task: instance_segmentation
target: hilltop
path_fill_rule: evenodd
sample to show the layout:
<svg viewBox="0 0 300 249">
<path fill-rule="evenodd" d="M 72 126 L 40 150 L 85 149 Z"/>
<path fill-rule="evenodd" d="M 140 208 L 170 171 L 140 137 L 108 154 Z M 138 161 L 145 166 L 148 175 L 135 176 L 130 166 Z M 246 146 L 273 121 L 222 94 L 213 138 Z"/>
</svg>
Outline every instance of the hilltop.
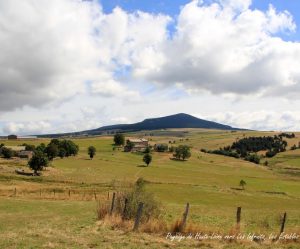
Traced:
<svg viewBox="0 0 300 249">
<path fill-rule="evenodd" d="M 119 124 L 100 127 L 95 129 L 69 133 L 59 134 L 41 135 L 41 137 L 45 136 L 49 137 L 53 137 L 65 135 L 100 135 L 104 133 L 111 132 L 135 132 L 145 130 L 158 130 L 172 128 L 198 128 L 207 129 L 230 130 L 240 130 L 240 129 L 232 127 L 228 125 L 221 124 L 216 122 L 200 119 L 191 115 L 183 113 L 178 113 L 180 114 L 176 114 L 162 117 L 145 119 L 143 121 L 131 124 Z"/>
</svg>

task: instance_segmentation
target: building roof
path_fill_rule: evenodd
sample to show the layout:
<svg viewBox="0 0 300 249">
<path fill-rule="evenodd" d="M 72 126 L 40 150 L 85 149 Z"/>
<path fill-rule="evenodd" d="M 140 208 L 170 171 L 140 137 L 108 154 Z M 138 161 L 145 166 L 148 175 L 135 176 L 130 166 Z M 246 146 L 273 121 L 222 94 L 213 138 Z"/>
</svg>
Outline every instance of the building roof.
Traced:
<svg viewBox="0 0 300 249">
<path fill-rule="evenodd" d="M 31 155 L 34 153 L 31 151 L 21 151 L 19 152 L 19 156 L 22 155 L 20 156 L 25 155 Z"/>
<path fill-rule="evenodd" d="M 137 143 L 148 142 L 148 140 L 143 138 L 135 138 L 133 139 L 129 139 L 130 142 Z"/>
</svg>

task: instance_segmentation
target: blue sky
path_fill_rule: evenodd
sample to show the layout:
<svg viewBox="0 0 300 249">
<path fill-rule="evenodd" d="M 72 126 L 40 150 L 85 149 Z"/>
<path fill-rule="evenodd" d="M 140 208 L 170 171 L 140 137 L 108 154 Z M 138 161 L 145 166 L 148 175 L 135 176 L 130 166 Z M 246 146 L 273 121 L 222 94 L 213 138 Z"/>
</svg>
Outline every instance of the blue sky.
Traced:
<svg viewBox="0 0 300 249">
<path fill-rule="evenodd" d="M 157 13 L 162 13 L 167 14 L 175 18 L 180 12 L 180 7 L 190 2 L 189 0 L 161 0 L 157 1 L 145 0 L 99 0 L 102 5 L 104 12 L 109 13 L 117 6 L 118 6 L 127 11 L 132 12 L 137 10 L 141 10 L 146 12 Z M 264 11 L 268 9 L 270 3 L 279 11 L 284 11 L 286 10 L 290 12 L 294 18 L 295 22 L 297 25 L 297 29 L 295 33 L 287 34 L 281 34 L 281 37 L 286 40 L 296 41 L 300 41 L 300 32 L 298 26 L 300 23 L 300 0 L 253 0 L 252 2 L 251 9 L 259 9 Z M 214 2 L 213 0 L 205 0 L 204 3 L 209 3 Z"/>
</svg>

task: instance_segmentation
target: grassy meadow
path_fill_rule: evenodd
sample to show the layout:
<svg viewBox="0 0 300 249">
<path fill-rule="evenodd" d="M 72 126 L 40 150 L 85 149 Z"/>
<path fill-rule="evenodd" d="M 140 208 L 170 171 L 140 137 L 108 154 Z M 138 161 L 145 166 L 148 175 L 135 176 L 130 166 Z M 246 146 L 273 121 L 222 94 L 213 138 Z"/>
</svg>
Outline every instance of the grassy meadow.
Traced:
<svg viewBox="0 0 300 249">
<path fill-rule="evenodd" d="M 275 135 L 271 132 L 237 131 L 237 132 L 195 129 L 153 131 L 151 136 L 146 132 L 126 134 L 126 137 L 144 137 L 149 139 L 151 144 L 172 142 L 173 147 L 184 143 L 192 147 L 192 157 L 185 161 L 171 160 L 172 154 L 152 152 L 153 160 L 149 167 L 145 167 L 140 153 L 126 153 L 121 150 L 112 150 L 113 137 L 107 136 L 72 139 L 80 148 L 79 154 L 75 157 L 54 160 L 40 177 L 21 176 L 14 173 L 15 169 L 22 168 L 29 171 L 26 159 L 0 159 L 0 248 L 292 248 L 300 248 L 299 240 L 293 243 L 267 243 L 243 242 L 187 241 L 176 242 L 165 239 L 165 234 L 136 233 L 109 226 L 96 220 L 96 199 L 105 202 L 111 197 L 112 193 L 121 191 L 142 176 L 147 182 L 146 188 L 152 192 L 161 203 L 164 209 L 164 219 L 169 225 L 182 216 L 186 202 L 190 203 L 189 223 L 197 224 L 204 231 L 212 231 L 222 233 L 230 233 L 235 225 L 236 207 L 242 206 L 241 233 L 279 233 L 281 215 L 287 211 L 286 233 L 300 233 L 300 150 L 282 152 L 268 160 L 268 166 L 263 166 L 264 158 L 259 166 L 244 160 L 199 152 L 201 148 L 214 149 L 228 145 L 237 139 L 247 136 Z M 38 139 L 30 141 L 0 140 L 5 145 L 33 144 L 48 143 L 50 139 Z M 97 149 L 96 155 L 92 161 L 87 154 L 87 149 L 91 144 Z M 290 147 L 300 141 L 300 134 L 296 134 L 296 138 L 286 140 Z M 238 190 L 242 178 L 247 184 L 244 190 Z"/>
</svg>

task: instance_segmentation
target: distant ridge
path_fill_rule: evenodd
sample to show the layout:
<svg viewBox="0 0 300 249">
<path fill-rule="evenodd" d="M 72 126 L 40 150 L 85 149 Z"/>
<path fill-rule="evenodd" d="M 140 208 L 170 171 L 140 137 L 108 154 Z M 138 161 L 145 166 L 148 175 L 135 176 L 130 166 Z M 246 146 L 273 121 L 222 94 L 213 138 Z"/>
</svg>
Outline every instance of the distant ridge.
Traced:
<svg viewBox="0 0 300 249">
<path fill-rule="evenodd" d="M 38 136 L 41 137 L 51 137 L 73 135 L 99 135 L 109 131 L 128 132 L 146 130 L 155 130 L 171 128 L 200 128 L 209 129 L 232 130 L 239 130 L 238 128 L 234 128 L 230 126 L 218 123 L 197 118 L 191 115 L 183 113 L 157 118 L 145 119 L 144 121 L 132 124 L 121 124 L 115 125 L 105 126 L 95 129 L 78 132 L 70 133 L 59 134 L 43 135 Z"/>
</svg>

